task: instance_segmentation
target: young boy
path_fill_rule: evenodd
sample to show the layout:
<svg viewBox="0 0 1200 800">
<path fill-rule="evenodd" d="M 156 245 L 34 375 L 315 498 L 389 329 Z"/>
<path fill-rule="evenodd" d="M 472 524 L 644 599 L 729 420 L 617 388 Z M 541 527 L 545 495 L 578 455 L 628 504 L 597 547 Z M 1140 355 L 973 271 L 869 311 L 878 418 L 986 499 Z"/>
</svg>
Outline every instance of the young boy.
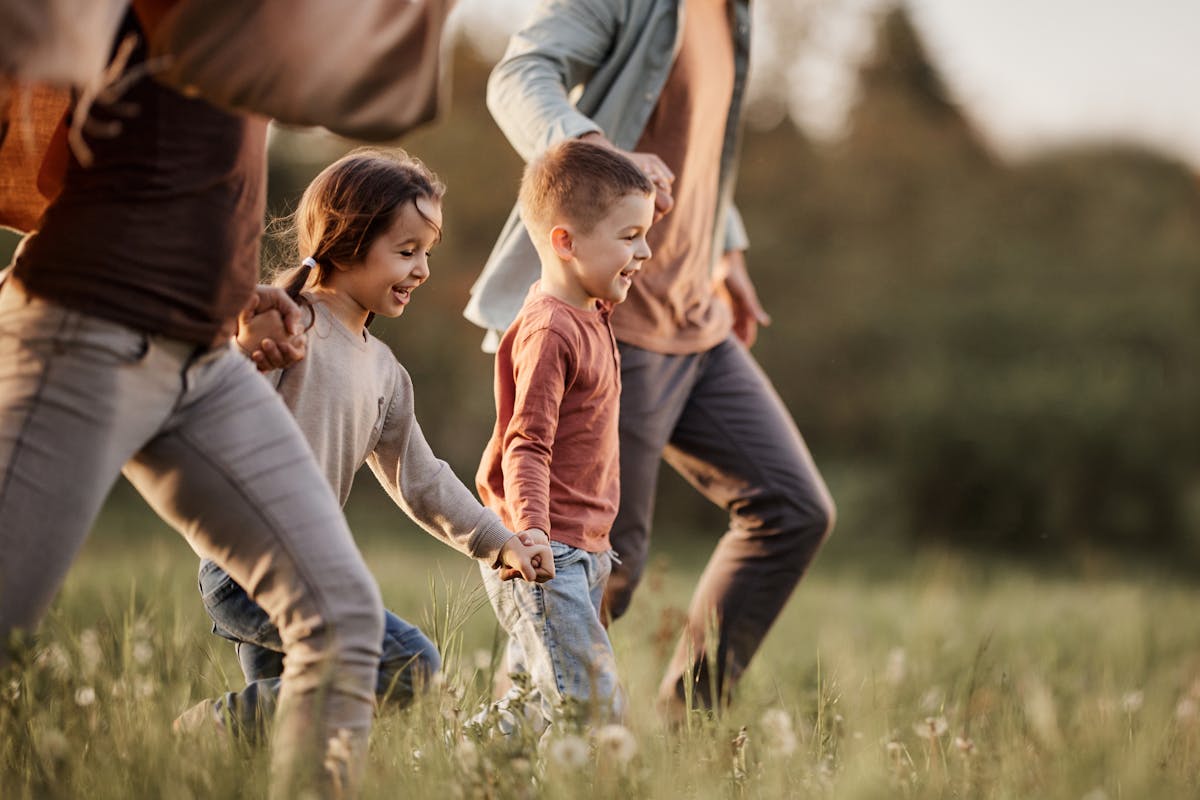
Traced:
<svg viewBox="0 0 1200 800">
<path fill-rule="evenodd" d="M 543 584 L 504 583 L 502 573 L 483 569 L 483 580 L 499 620 L 510 636 L 509 665 L 528 671 L 546 722 L 567 708 L 600 718 L 618 718 L 623 710 L 612 647 L 598 612 L 613 558 L 608 535 L 619 501 L 618 460 L 619 354 L 608 319 L 613 305 L 624 300 L 635 275 L 651 254 L 645 238 L 654 216 L 654 187 L 636 165 L 613 149 L 570 139 L 549 149 L 526 167 L 519 191 L 520 213 L 538 253 L 542 276 L 531 288 L 518 317 L 504 335 L 496 355 L 497 422 L 477 474 L 477 487 L 484 504 L 495 510 L 510 529 L 543 531 L 549 536 L 557 577 Z M 506 708 L 520 690 L 515 688 L 499 705 Z"/>
</svg>

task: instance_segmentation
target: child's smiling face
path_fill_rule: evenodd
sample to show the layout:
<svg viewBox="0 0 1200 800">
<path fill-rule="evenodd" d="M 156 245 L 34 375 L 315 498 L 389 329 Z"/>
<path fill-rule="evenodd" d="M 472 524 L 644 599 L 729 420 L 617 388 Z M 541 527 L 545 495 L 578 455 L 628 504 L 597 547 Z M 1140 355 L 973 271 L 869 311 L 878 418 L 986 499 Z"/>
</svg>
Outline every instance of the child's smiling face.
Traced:
<svg viewBox="0 0 1200 800">
<path fill-rule="evenodd" d="M 618 304 L 626 298 L 634 276 L 651 254 L 645 237 L 653 221 L 654 207 L 653 195 L 633 193 L 621 197 L 587 233 L 574 232 L 571 237 L 571 260 L 568 272 L 577 285 L 581 300 L 594 299 Z"/>
<path fill-rule="evenodd" d="M 412 292 L 429 278 L 429 254 L 440 237 L 442 210 L 439 200 L 419 196 L 415 201 L 405 203 L 396 211 L 392 224 L 373 241 L 361 263 L 336 270 L 330 278 L 328 288 L 351 299 L 366 312 L 392 318 L 400 316 L 411 300 Z"/>
</svg>

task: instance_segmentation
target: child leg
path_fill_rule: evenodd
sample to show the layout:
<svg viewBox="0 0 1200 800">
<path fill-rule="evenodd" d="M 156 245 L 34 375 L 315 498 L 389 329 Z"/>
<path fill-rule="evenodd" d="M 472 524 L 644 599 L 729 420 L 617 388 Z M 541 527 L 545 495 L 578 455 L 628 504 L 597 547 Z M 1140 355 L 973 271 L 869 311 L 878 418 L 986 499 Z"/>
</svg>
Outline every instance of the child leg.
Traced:
<svg viewBox="0 0 1200 800">
<path fill-rule="evenodd" d="M 544 585 L 516 580 L 502 583 L 495 571 L 481 566 L 484 584 L 502 626 L 518 641 L 545 719 L 554 720 L 563 716 L 601 720 L 619 718 L 624 710 L 611 643 L 599 619 L 598 605 L 611 564 L 609 553 L 594 554 L 553 541 L 556 577 Z M 520 690 L 514 687 L 500 704 L 510 703 Z"/>
</svg>

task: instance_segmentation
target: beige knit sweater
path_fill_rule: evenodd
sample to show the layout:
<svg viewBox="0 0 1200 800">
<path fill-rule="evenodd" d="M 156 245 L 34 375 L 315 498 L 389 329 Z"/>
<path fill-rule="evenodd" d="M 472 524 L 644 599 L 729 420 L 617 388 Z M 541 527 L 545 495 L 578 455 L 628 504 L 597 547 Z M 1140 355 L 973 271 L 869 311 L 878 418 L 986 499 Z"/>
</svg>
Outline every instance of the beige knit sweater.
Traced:
<svg viewBox="0 0 1200 800">
<path fill-rule="evenodd" d="M 314 323 L 308 332 L 308 351 L 305 359 L 286 369 L 268 374 L 283 400 L 291 410 L 342 505 L 346 503 L 356 471 L 366 462 L 394 501 L 427 532 L 465 554 L 494 564 L 502 547 L 512 535 L 494 512 L 483 507 L 445 462 L 435 456 L 424 437 L 414 414 L 414 392 L 410 377 L 386 345 L 366 332 L 360 336 L 347 329 L 320 301 L 312 301 Z"/>
</svg>

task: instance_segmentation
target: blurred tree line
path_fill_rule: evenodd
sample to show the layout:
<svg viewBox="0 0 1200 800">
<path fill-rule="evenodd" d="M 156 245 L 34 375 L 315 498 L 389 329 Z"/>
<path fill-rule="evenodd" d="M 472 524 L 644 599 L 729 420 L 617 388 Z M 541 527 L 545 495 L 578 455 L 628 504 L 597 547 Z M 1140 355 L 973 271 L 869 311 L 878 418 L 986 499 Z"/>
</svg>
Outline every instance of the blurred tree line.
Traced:
<svg viewBox="0 0 1200 800">
<path fill-rule="evenodd" d="M 843 498 L 841 537 L 884 535 L 1048 557 L 1082 549 L 1200 565 L 1200 252 L 1200 182 L 1185 165 L 1145 149 L 1116 145 L 1063 149 L 1014 164 L 998 158 L 951 97 L 903 9 L 881 16 L 875 51 L 861 67 L 859 96 L 845 138 L 833 146 L 810 142 L 790 123 L 745 132 L 738 199 L 753 241 L 747 261 L 773 321 L 754 348 L 823 467 L 839 480 L 870 483 L 851 509 Z M 514 200 L 521 164 L 485 111 L 484 86 L 490 65 L 464 46 L 454 56 L 451 107 L 440 121 L 400 143 L 431 166 L 447 184 L 445 237 L 432 259 L 433 276 L 401 319 L 376 321 L 373 331 L 391 344 L 415 380 L 419 420 L 434 447 L 469 485 L 493 421 L 491 359 L 479 350 L 481 333 L 460 316 L 468 293 Z M 270 172 L 271 214 L 286 214 L 311 176 L 351 146 L 332 137 L 276 130 Z M 667 481 L 656 518 L 677 529 L 702 520 L 715 538 L 720 520 L 697 495 Z M 270 263 L 291 260 L 268 248 Z"/>
</svg>

